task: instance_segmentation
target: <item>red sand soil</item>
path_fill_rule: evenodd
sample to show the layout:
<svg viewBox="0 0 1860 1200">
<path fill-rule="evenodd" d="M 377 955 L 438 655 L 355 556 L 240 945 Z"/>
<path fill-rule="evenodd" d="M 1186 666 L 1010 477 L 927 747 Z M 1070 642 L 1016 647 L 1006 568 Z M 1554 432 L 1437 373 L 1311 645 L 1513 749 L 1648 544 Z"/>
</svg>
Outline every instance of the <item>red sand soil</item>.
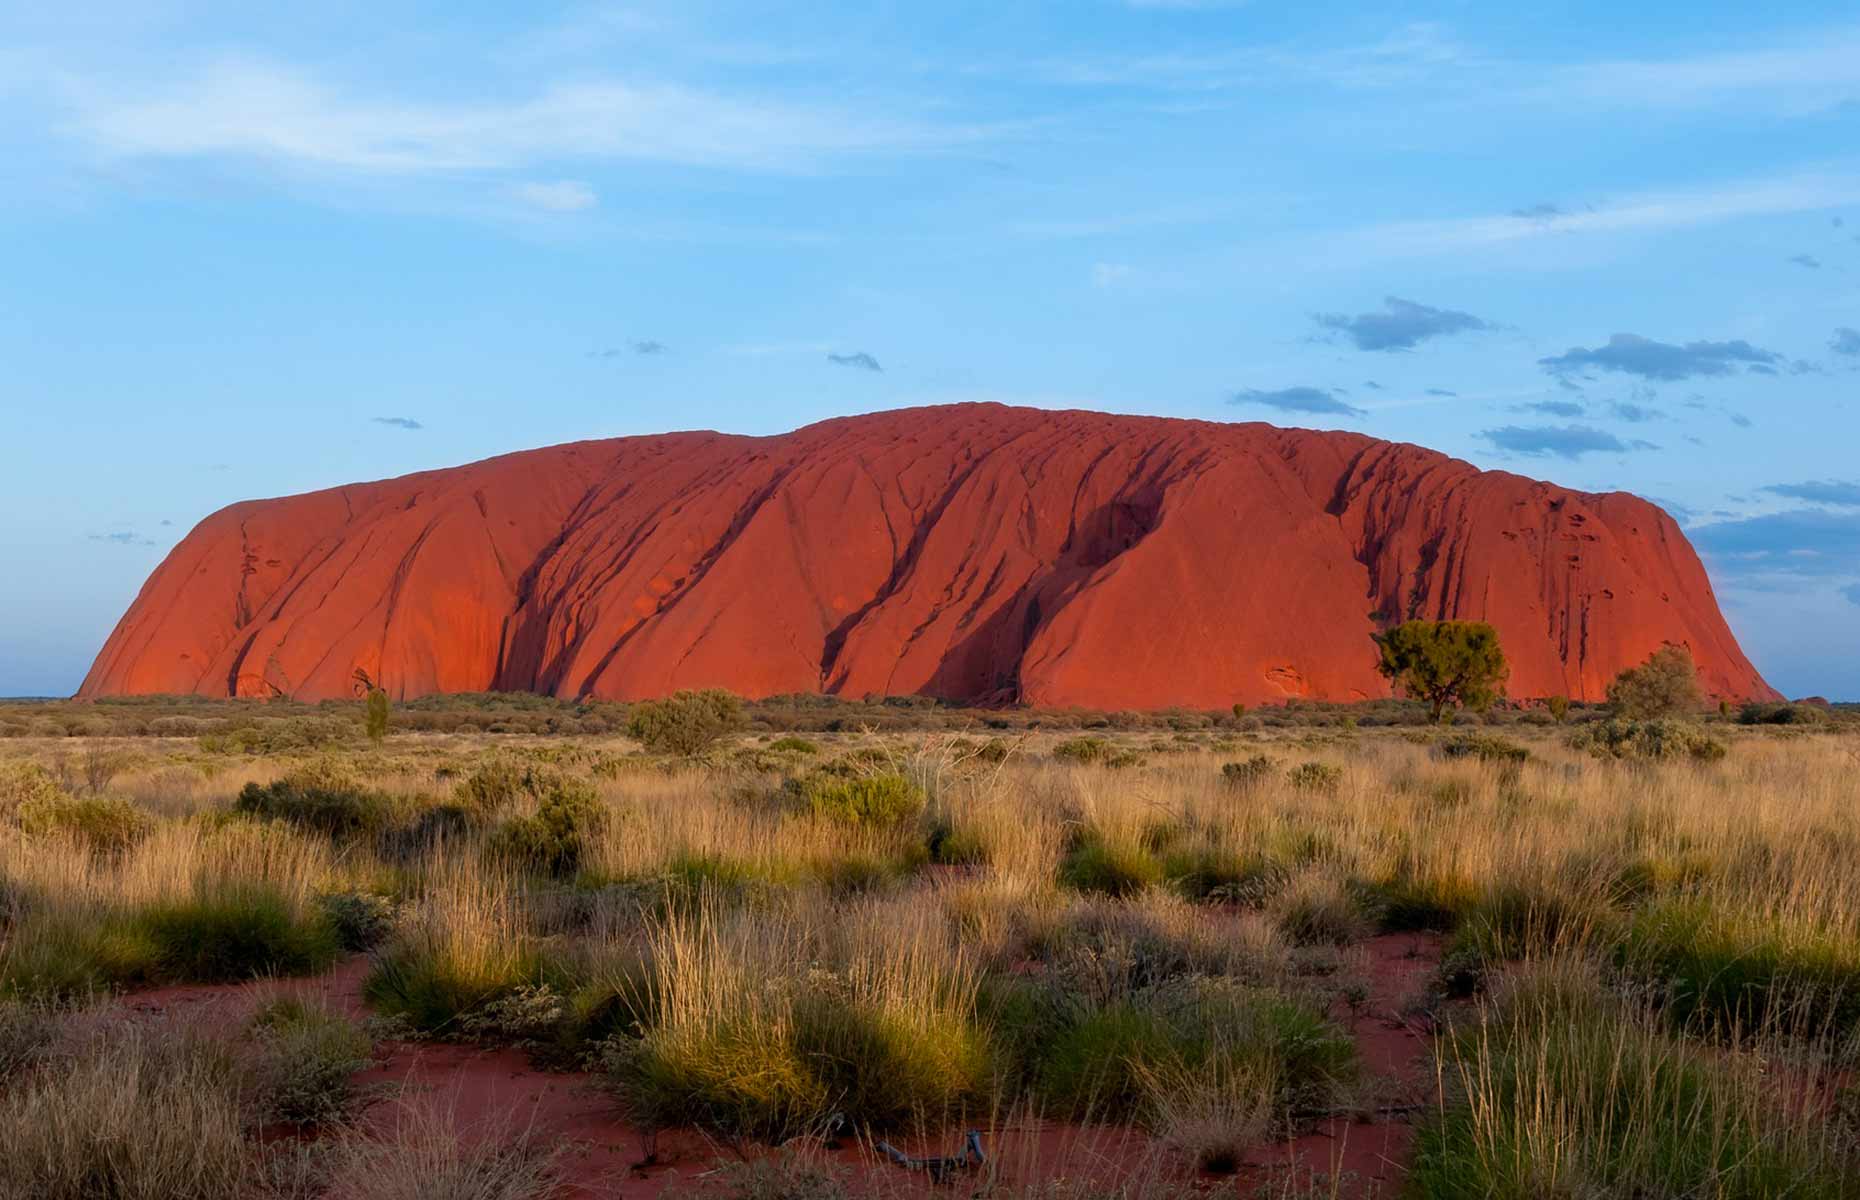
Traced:
<svg viewBox="0 0 1860 1200">
<path fill-rule="evenodd" d="M 1599 699 L 1609 678 L 1668 641 L 1689 646 L 1708 692 L 1731 699 L 1775 696 L 1735 644 L 1695 554 L 1671 517 L 1631 494 L 1584 494 L 1358 434 L 959 404 L 837 419 L 766 439 L 701 432 L 574 443 L 386 481 L 229 506 L 199 524 L 152 575 L 94 663 L 81 696 L 171 693 L 317 699 L 350 695 L 357 668 L 398 697 L 494 689 L 628 700 L 713 685 L 753 697 L 795 692 L 922 694 L 970 702 L 1137 709 L 1386 697 L 1367 639 L 1385 621 L 1409 617 L 1483 619 L 1497 625 L 1511 664 L 1510 695 Z"/>
<path fill-rule="evenodd" d="M 1429 1033 L 1402 1018 L 1403 1004 L 1420 992 L 1440 960 L 1442 940 L 1437 934 L 1405 933 L 1379 936 L 1366 942 L 1368 997 L 1348 1019 L 1363 1070 L 1388 1082 L 1389 1088 L 1366 1122 L 1340 1117 L 1324 1121 L 1310 1134 L 1263 1150 L 1240 1175 L 1239 1196 L 1251 1195 L 1254 1187 L 1288 1175 L 1301 1182 L 1315 1176 L 1338 1179 L 1337 1197 L 1366 1199 L 1391 1197 L 1399 1193 L 1414 1135 L 1411 1113 L 1429 1101 L 1434 1075 L 1428 1061 Z"/>
<path fill-rule="evenodd" d="M 1398 1011 L 1439 961 L 1439 939 L 1431 934 L 1396 934 L 1365 943 L 1370 994 L 1354 1015 L 1346 1014 L 1366 1072 L 1392 1081 L 1379 1113 L 1366 1122 L 1336 1117 L 1290 1143 L 1262 1147 L 1236 1176 L 1195 1176 L 1139 1130 L 1052 1122 L 1011 1122 L 986 1132 L 991 1177 L 1000 1182 L 1035 1182 L 1059 1178 L 1108 1184 L 1138 1177 L 1197 1183 L 1212 1194 L 1250 1197 L 1266 1185 L 1334 1176 L 1341 1180 L 1336 1195 L 1364 1200 L 1395 1195 L 1412 1138 L 1408 1110 L 1425 1099 L 1431 1075 L 1425 1064 L 1426 1036 L 1401 1022 Z M 474 1137 L 530 1131 L 562 1149 L 559 1200 L 653 1200 L 673 1184 L 697 1181 L 737 1152 L 693 1130 L 666 1131 L 651 1138 L 625 1120 L 587 1074 L 537 1071 L 521 1051 L 446 1044 L 390 1042 L 358 1082 L 378 1085 L 381 1096 L 362 1117 L 366 1127 L 391 1130 L 401 1102 L 435 1105 L 455 1127 Z M 220 986 L 188 985 L 146 990 L 125 998 L 124 1005 L 137 1014 L 242 1024 L 265 999 L 288 994 L 321 1001 L 333 1010 L 359 1020 L 367 1014 L 360 990 L 369 963 L 359 955 L 322 977 Z M 830 1147 L 802 1147 L 799 1152 L 820 1157 L 886 1193 L 950 1194 L 886 1162 L 869 1145 L 850 1139 Z M 959 1130 L 895 1141 L 910 1155 L 939 1155 L 960 1149 Z"/>
</svg>

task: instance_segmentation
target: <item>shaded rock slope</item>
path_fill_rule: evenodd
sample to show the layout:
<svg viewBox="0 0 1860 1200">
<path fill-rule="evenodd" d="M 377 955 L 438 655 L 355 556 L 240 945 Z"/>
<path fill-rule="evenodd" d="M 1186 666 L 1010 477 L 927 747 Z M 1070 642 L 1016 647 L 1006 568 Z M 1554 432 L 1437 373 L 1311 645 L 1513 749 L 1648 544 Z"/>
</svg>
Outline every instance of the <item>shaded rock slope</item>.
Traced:
<svg viewBox="0 0 1860 1200">
<path fill-rule="evenodd" d="M 1487 619 L 1497 626 L 1512 664 L 1510 695 L 1599 698 L 1608 679 L 1669 640 L 1691 648 L 1709 692 L 1731 698 L 1773 696 L 1726 628 L 1700 562 L 1671 517 L 1630 494 L 1584 494 L 1358 434 L 961 404 L 835 419 L 775 437 L 680 433 L 568 444 L 385 481 L 229 506 L 200 522 L 155 571 L 98 656 L 80 695 L 347 696 L 358 667 L 397 696 L 494 689 L 627 699 L 710 685 L 752 696 L 797 692 L 923 694 L 968 701 L 1118 709 L 1386 696 L 1369 637 L 1381 624 L 1409 617 Z"/>
</svg>

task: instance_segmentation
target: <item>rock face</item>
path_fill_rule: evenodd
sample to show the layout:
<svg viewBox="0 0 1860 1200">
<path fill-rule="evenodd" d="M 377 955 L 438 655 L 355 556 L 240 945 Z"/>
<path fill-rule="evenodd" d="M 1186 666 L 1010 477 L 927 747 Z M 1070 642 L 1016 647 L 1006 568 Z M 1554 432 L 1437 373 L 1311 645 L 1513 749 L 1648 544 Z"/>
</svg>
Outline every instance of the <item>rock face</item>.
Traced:
<svg viewBox="0 0 1860 1200">
<path fill-rule="evenodd" d="M 348 695 L 358 667 L 397 696 L 494 689 L 627 699 L 714 685 L 752 697 L 795 692 L 922 694 L 968 701 L 1118 709 L 1388 696 L 1369 638 L 1382 624 L 1410 617 L 1484 619 L 1496 624 L 1511 663 L 1510 695 L 1598 699 L 1612 675 L 1669 641 L 1690 647 L 1708 692 L 1733 699 L 1774 696 L 1730 635 L 1697 557 L 1668 515 L 1630 494 L 1583 494 L 1362 435 L 964 404 L 832 420 L 768 439 L 693 432 L 570 444 L 407 477 L 231 506 L 203 520 L 156 570 L 97 658 L 80 695 L 179 693 L 320 698 Z"/>
</svg>

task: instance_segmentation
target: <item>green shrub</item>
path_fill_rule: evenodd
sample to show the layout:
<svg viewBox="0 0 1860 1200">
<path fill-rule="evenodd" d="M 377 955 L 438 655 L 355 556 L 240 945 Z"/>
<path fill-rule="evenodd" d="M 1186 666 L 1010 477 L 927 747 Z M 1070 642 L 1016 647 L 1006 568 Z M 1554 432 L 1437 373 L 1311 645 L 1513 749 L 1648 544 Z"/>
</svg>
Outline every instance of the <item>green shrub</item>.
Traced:
<svg viewBox="0 0 1860 1200">
<path fill-rule="evenodd" d="M 1717 1031 L 1762 1029 L 1773 1024 L 1806 1036 L 1841 1035 L 1860 1026 L 1860 946 L 1835 934 L 1786 930 L 1773 922 L 1728 912 L 1704 901 L 1681 899 L 1653 903 L 1635 914 L 1616 952 L 1617 966 L 1659 993 L 1659 1005 L 1680 1025 Z"/>
<path fill-rule="evenodd" d="M 1308 869 L 1286 880 L 1269 898 L 1266 906 L 1283 935 L 1292 943 L 1302 945 L 1348 945 L 1367 936 L 1373 927 L 1362 898 L 1333 872 L 1320 869 Z"/>
<path fill-rule="evenodd" d="M 466 810 L 485 815 L 493 815 L 527 797 L 532 796 L 537 782 L 534 768 L 511 759 L 499 756 L 481 764 L 457 784 L 454 790 L 455 801 Z"/>
<path fill-rule="evenodd" d="M 573 987 L 558 968 L 529 945 L 493 948 L 476 957 L 461 957 L 448 946 L 402 937 L 377 954 L 363 986 L 363 996 L 380 1015 L 401 1018 L 420 1033 L 456 1036 L 463 1033 L 465 1020 L 524 987 L 549 986 L 563 992 Z"/>
<path fill-rule="evenodd" d="M 13 927 L 0 943 L 0 995 L 78 1000 L 117 988 L 161 980 L 160 949 L 149 933 L 131 918 L 105 918 L 79 905 L 65 912 L 39 913 Z"/>
<path fill-rule="evenodd" d="M 257 883 L 215 889 L 211 894 L 157 904 L 137 914 L 133 925 L 155 948 L 157 966 L 164 978 L 189 982 L 223 982 L 269 975 L 301 975 L 319 972 L 335 961 L 341 949 L 335 931 L 321 916 L 298 916 L 280 893 Z"/>
<path fill-rule="evenodd" d="M 1570 747 L 1603 758 L 1651 761 L 1689 760 L 1700 763 L 1718 762 L 1728 753 L 1725 744 L 1692 725 L 1671 719 L 1634 720 L 1610 719 L 1583 726 L 1569 737 Z"/>
<path fill-rule="evenodd" d="M 609 1038 L 601 1060 L 607 1079 L 633 1118 L 650 1129 L 684 1124 L 774 1143 L 821 1129 L 834 1112 L 869 1130 L 901 1129 L 927 1117 L 942 1120 L 984 1104 L 992 1077 L 990 1042 L 959 1004 L 905 1015 L 817 973 L 788 982 L 778 1015 L 751 1007 L 714 1015 L 695 1028 L 650 1020 L 642 1036 Z"/>
<path fill-rule="evenodd" d="M 336 1123 L 351 1115 L 362 1097 L 353 1075 L 370 1065 L 372 1041 L 360 1028 L 344 1018 L 292 999 L 270 1002 L 255 1015 L 252 1028 L 254 1047 L 248 1068 L 248 1088 L 258 1121 L 303 1127 Z"/>
<path fill-rule="evenodd" d="M 1325 793 L 1334 793 L 1341 785 L 1343 778 L 1343 769 L 1339 766 L 1316 761 L 1308 761 L 1298 765 L 1289 772 L 1287 778 L 1289 784 L 1297 789 Z"/>
<path fill-rule="evenodd" d="M 188 1033 L 121 1020 L 102 1026 L 55 1069 L 41 1069 L 9 1080 L 0 1093 L 0 1196 L 29 1200 L 219 1200 L 249 1194 L 255 1181 L 236 1069 L 224 1046 Z"/>
<path fill-rule="evenodd" d="M 1816 705 L 1797 703 L 1766 703 L 1753 701 L 1745 704 L 1739 712 L 1738 721 L 1744 725 L 1779 725 L 1818 726 L 1826 724 L 1829 720 L 1828 713 Z"/>
<path fill-rule="evenodd" d="M 351 721 L 332 718 L 297 717 L 285 719 L 269 719 L 199 736 L 197 742 L 203 752 L 213 754 L 275 755 L 323 749 L 354 740 L 361 728 Z"/>
<path fill-rule="evenodd" d="M 930 861 L 939 865 L 954 866 L 967 866 L 985 864 L 988 860 L 988 842 L 975 831 L 951 820 L 943 819 L 935 822 L 926 838 L 925 847 Z"/>
<path fill-rule="evenodd" d="M 317 897 L 317 905 L 343 950 L 351 953 L 371 950 L 385 940 L 393 931 L 397 917 L 397 908 L 390 899 L 368 892 L 353 891 L 327 894 Z"/>
<path fill-rule="evenodd" d="M 700 691 L 681 691 L 665 699 L 638 703 L 629 710 L 626 733 L 654 752 L 690 757 L 702 753 L 722 737 L 739 729 L 743 722 L 741 703 L 734 695 L 722 690 L 711 689 Z"/>
<path fill-rule="evenodd" d="M 778 753 L 791 753 L 809 755 L 817 754 L 820 748 L 815 742 L 796 736 L 784 736 L 773 741 L 768 747 L 770 751 Z"/>
<path fill-rule="evenodd" d="M 1442 758 L 1461 759 L 1471 758 L 1483 762 L 1501 765 L 1521 765 L 1532 757 L 1527 747 L 1497 735 L 1487 734 L 1462 734 L 1445 738 L 1436 744 L 1436 751 Z"/>
<path fill-rule="evenodd" d="M 1608 995 L 1598 980 L 1568 979 L 1566 966 L 1539 967 L 1508 986 L 1502 1004 L 1442 1046 L 1443 1077 L 1452 1084 L 1441 1109 L 1421 1125 L 1404 1194 L 1447 1200 L 1521 1200 L 1573 1196 L 1607 1199 L 1700 1197 L 1847 1200 L 1855 1195 L 1851 1151 L 1827 1134 L 1821 1119 L 1790 1116 L 1772 1081 L 1757 1076 L 1748 1056 L 1729 1056 L 1648 1027 L 1633 1008 Z"/>
<path fill-rule="evenodd" d="M 591 786 L 579 780 L 558 778 L 549 783 L 533 814 L 511 818 L 495 828 L 487 842 L 487 853 L 526 871 L 562 877 L 573 875 L 579 869 L 592 837 L 604 824 L 607 812 Z"/>
<path fill-rule="evenodd" d="M 1154 856 L 1140 847 L 1109 843 L 1093 834 L 1080 839 L 1061 861 L 1058 882 L 1081 892 L 1119 897 L 1133 896 L 1163 879 L 1162 865 Z"/>
<path fill-rule="evenodd" d="M 1611 931 L 1611 918 L 1597 897 L 1553 887 L 1535 887 L 1503 880 L 1491 884 L 1464 912 L 1449 951 L 1471 956 L 1483 965 L 1582 949 Z"/>
<path fill-rule="evenodd" d="M 1053 757 L 1081 764 L 1098 763 L 1109 757 L 1112 752 L 1112 745 L 1107 739 L 1093 736 L 1082 736 L 1058 742 L 1052 749 Z"/>
<path fill-rule="evenodd" d="M 921 788 L 901 775 L 893 773 L 851 776 L 820 772 L 789 781 L 786 790 L 813 816 L 846 824 L 891 827 L 913 820 L 923 809 L 926 798 Z"/>
<path fill-rule="evenodd" d="M 1244 760 L 1226 763 L 1222 767 L 1223 780 L 1230 786 L 1238 788 L 1250 788 L 1259 786 L 1271 778 L 1276 768 L 1274 761 L 1264 754 L 1255 754 Z"/>
<path fill-rule="evenodd" d="M 152 828 L 153 823 L 149 816 L 126 800 L 92 795 L 79 799 L 64 797 L 32 799 L 22 804 L 17 811 L 21 829 L 30 834 L 61 834 L 75 838 L 99 853 L 121 852 L 138 843 Z"/>
<path fill-rule="evenodd" d="M 21 810 L 44 806 L 54 806 L 70 799 L 48 771 L 38 763 L 21 761 L 0 762 L 0 819 L 14 819 Z"/>
<path fill-rule="evenodd" d="M 1274 873 L 1270 865 L 1256 856 L 1204 846 L 1169 850 L 1162 857 L 1163 876 L 1181 896 L 1189 900 L 1216 900 L 1246 903 L 1255 902 L 1264 894 Z"/>
<path fill-rule="evenodd" d="M 1337 1087 L 1355 1076 L 1354 1050 L 1349 1037 L 1314 1009 L 1283 997 L 1216 980 L 1188 979 L 1147 989 L 1061 1022 L 1041 1051 L 1036 1087 L 1049 1111 L 1106 1121 L 1140 1117 L 1148 1100 L 1145 1072 L 1185 1067 L 1198 1074 L 1249 1067 L 1275 1082 L 1274 1109 L 1285 1120 L 1297 1109 L 1324 1107 Z"/>
<path fill-rule="evenodd" d="M 532 1047 L 559 1040 L 569 1016 L 569 1001 L 550 983 L 520 985 L 508 993 L 493 998 L 463 1019 L 462 1031 L 474 1041 Z"/>
<path fill-rule="evenodd" d="M 1142 761 L 1141 755 L 1133 750 L 1119 748 L 1106 739 L 1093 736 L 1083 736 L 1063 741 L 1055 745 L 1052 752 L 1055 758 L 1082 765 L 1096 765 L 1116 769 L 1137 765 Z"/>
<path fill-rule="evenodd" d="M 395 806 L 389 797 L 360 783 L 353 773 L 332 762 L 322 761 L 298 769 L 269 784 L 247 783 L 234 802 L 235 812 L 265 819 L 281 820 L 302 829 L 337 839 L 372 834 L 386 826 Z"/>
</svg>

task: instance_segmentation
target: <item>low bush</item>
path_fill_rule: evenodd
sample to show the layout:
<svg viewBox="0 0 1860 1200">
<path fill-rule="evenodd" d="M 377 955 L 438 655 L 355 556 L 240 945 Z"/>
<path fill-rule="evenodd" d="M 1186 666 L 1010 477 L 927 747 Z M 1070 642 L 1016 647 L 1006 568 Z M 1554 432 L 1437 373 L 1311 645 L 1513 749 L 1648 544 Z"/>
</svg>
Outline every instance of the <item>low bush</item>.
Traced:
<svg viewBox="0 0 1860 1200">
<path fill-rule="evenodd" d="M 245 1194 L 255 1181 L 244 1131 L 247 1117 L 239 1098 L 239 1079 L 228 1055 L 199 1035 L 119 1021 L 100 1028 L 55 1069 L 38 1069 L 10 1079 L 0 1093 L 0 1195 L 35 1200 L 217 1200 Z"/>
<path fill-rule="evenodd" d="M 1731 912 L 1702 900 L 1679 898 L 1650 904 L 1635 914 L 1616 950 L 1617 965 L 1656 994 L 1658 1005 L 1679 1025 L 1719 1032 L 1776 1028 L 1801 1036 L 1844 1035 L 1860 1026 L 1860 945 L 1832 933 L 1786 928 L 1780 921 Z"/>
<path fill-rule="evenodd" d="M 1253 904 L 1264 896 L 1275 874 L 1273 866 L 1260 857 L 1213 846 L 1168 849 L 1162 856 L 1162 874 L 1178 894 L 1191 901 L 1212 900 Z"/>
<path fill-rule="evenodd" d="M 1532 757 L 1527 747 L 1503 737 L 1489 734 L 1461 734 L 1442 739 L 1435 747 L 1438 754 L 1445 759 L 1471 759 L 1501 765 L 1522 765 Z"/>
<path fill-rule="evenodd" d="M 812 755 L 819 753 L 820 748 L 817 743 L 801 737 L 789 735 L 778 738 L 769 744 L 768 749 L 773 752 Z"/>
<path fill-rule="evenodd" d="M 909 931 L 886 933 L 891 942 L 865 947 L 854 960 L 822 959 L 810 936 L 792 925 L 702 911 L 692 916 L 675 915 L 654 937 L 652 1005 L 638 1036 L 616 1036 L 605 1043 L 604 1073 L 633 1119 L 650 1129 L 683 1124 L 773 1142 L 825 1129 L 835 1112 L 864 1129 L 889 1131 L 928 1118 L 947 1121 L 984 1104 L 992 1077 L 991 1044 L 974 1019 L 973 986 L 964 967 L 947 963 Z"/>
<path fill-rule="evenodd" d="M 302 829 L 334 838 L 348 838 L 376 833 L 387 824 L 395 808 L 391 798 L 362 784 L 351 771 L 329 760 L 299 768 L 269 784 L 249 783 L 241 790 L 234 803 L 235 812 L 255 817 L 283 821 Z"/>
<path fill-rule="evenodd" d="M 1325 793 L 1335 793 L 1341 785 L 1343 778 L 1343 770 L 1340 766 L 1316 761 L 1307 761 L 1296 766 L 1288 773 L 1287 780 L 1290 785 L 1301 790 Z"/>
<path fill-rule="evenodd" d="M 369 892 L 351 891 L 325 894 L 317 898 L 318 908 L 329 925 L 342 949 L 352 953 L 371 950 L 384 941 L 393 931 L 397 918 L 397 906 L 389 899 Z"/>
<path fill-rule="evenodd" d="M 1312 1008 L 1280 996 L 1217 980 L 1187 979 L 1165 983 L 1076 1016 L 1059 1026 L 1042 1052 L 1038 1076 L 1038 1092 L 1051 1111 L 1108 1120 L 1139 1118 L 1154 1111 L 1158 1082 L 1180 1087 L 1185 1077 L 1213 1087 L 1243 1079 L 1273 1088 L 1267 1108 L 1279 1121 L 1289 1124 L 1295 1110 L 1323 1106 L 1337 1086 L 1355 1075 L 1354 1051 L 1348 1036 Z"/>
<path fill-rule="evenodd" d="M 324 1009 L 286 998 L 266 1005 L 256 1014 L 252 1026 L 253 1048 L 246 1069 L 249 1100 L 258 1121 L 305 1127 L 338 1123 L 353 1113 L 363 1096 L 353 1077 L 371 1062 L 372 1040 L 351 1022 Z"/>
<path fill-rule="evenodd" d="M 1600 981 L 1565 962 L 1532 967 L 1504 986 L 1498 1003 L 1442 1048 L 1444 1105 L 1420 1130 L 1407 1184 L 1409 1194 L 1447 1200 L 1532 1200 L 1548 1196 L 1580 1196 L 1606 1200 L 1652 1197 L 1799 1197 L 1808 1200 L 1845 1200 L 1855 1195 L 1851 1151 L 1833 1139 L 1815 1110 L 1770 1103 L 1777 1093 L 1755 1055 L 1725 1055 L 1649 1028 L 1633 1008 L 1610 995 Z"/>
<path fill-rule="evenodd" d="M 38 763 L 19 761 L 0 762 L 0 819 L 16 819 L 20 810 L 41 806 L 55 805 L 70 799 L 48 770 Z"/>
<path fill-rule="evenodd" d="M 1602 758 L 1650 761 L 1686 760 L 1701 763 L 1722 761 L 1727 752 L 1726 745 L 1693 725 L 1672 719 L 1635 720 L 1612 718 L 1583 726 L 1569 737 L 1571 748 Z"/>
<path fill-rule="evenodd" d="M 1825 710 L 1812 704 L 1782 702 L 1778 703 L 1750 702 L 1742 707 L 1737 718 L 1739 723 L 1745 725 L 1770 725 L 1819 726 L 1827 724 L 1830 718 Z"/>
<path fill-rule="evenodd" d="M 1062 885 L 1085 893 L 1121 897 L 1132 896 L 1161 881 L 1164 876 L 1162 864 L 1154 855 L 1139 846 L 1108 842 L 1094 834 L 1079 839 L 1061 862 L 1058 879 Z"/>
<path fill-rule="evenodd" d="M 978 831 L 959 822 L 944 818 L 933 823 L 924 843 L 930 862 L 947 866 L 971 866 L 987 863 L 989 856 L 988 841 Z"/>
<path fill-rule="evenodd" d="M 362 730 L 360 722 L 334 718 L 292 717 L 280 719 L 266 719 L 200 735 L 196 741 L 203 752 L 213 754 L 258 756 L 297 753 L 328 748 L 359 740 Z"/>
<path fill-rule="evenodd" d="M 1062 741 L 1054 746 L 1052 751 L 1054 758 L 1081 765 L 1094 765 L 1117 769 L 1138 765 L 1143 757 L 1134 750 L 1118 747 L 1107 739 L 1094 736 L 1083 736 Z"/>
<path fill-rule="evenodd" d="M 700 691 L 680 691 L 667 699 L 637 703 L 629 710 L 626 732 L 650 751 L 689 757 L 703 753 L 721 738 L 741 728 L 743 721 L 741 701 L 729 692 L 713 689 Z"/>
<path fill-rule="evenodd" d="M 1363 939 L 1375 928 L 1360 896 L 1333 870 L 1307 869 L 1292 876 L 1273 892 L 1266 903 L 1266 908 L 1285 937 L 1294 944 L 1344 946 Z"/>
<path fill-rule="evenodd" d="M 525 1114 L 501 1114 L 468 1121 L 439 1101 L 427 1098 L 401 1102 L 390 1127 L 379 1133 L 350 1135 L 337 1144 L 328 1170 L 327 1189 L 319 1187 L 316 1193 L 351 1200 L 532 1200 L 558 1193 L 557 1163 L 566 1149 L 559 1139 L 549 1137 Z"/>
<path fill-rule="evenodd" d="M 431 892 L 411 903 L 392 940 L 376 953 L 362 995 L 381 1015 L 401 1018 L 421 1032 L 459 1035 L 464 1020 L 489 1004 L 526 986 L 548 985 L 567 995 L 574 986 L 559 963 L 545 957 L 522 923 L 522 914 L 503 881 L 491 886 L 453 881 L 449 888 Z"/>
<path fill-rule="evenodd" d="M 160 976 L 176 981 L 199 982 L 231 981 L 270 975 L 302 975 L 322 971 L 334 962 L 341 949 L 336 932 L 320 914 L 298 914 L 280 893 L 259 883 L 220 887 L 207 894 L 155 904 L 136 915 L 133 926 L 153 947 Z"/>
<path fill-rule="evenodd" d="M 926 798 L 922 789 L 902 775 L 891 773 L 846 776 L 827 772 L 816 772 L 800 778 L 789 780 L 784 789 L 803 809 L 818 818 L 854 825 L 893 827 L 915 819 L 925 806 Z"/>
<path fill-rule="evenodd" d="M 496 814 L 523 799 L 534 795 L 538 781 L 534 767 L 500 756 L 480 765 L 455 786 L 454 795 L 456 802 L 467 811 L 488 816 Z"/>
<path fill-rule="evenodd" d="M 490 856 L 524 871 L 562 877 L 573 875 L 580 867 L 593 835 L 606 823 L 606 809 L 591 786 L 579 780 L 557 777 L 544 784 L 533 813 L 508 819 L 494 829 L 485 846 Z"/>
<path fill-rule="evenodd" d="M 1222 767 L 1223 780 L 1230 786 L 1238 788 L 1252 788 L 1267 782 L 1274 774 L 1277 765 L 1265 754 L 1255 754 L 1244 760 L 1226 763 Z"/>
<path fill-rule="evenodd" d="M 97 853 L 121 853 L 137 843 L 151 830 L 153 822 L 147 814 L 126 800 L 93 795 L 81 798 L 60 796 L 29 800 L 18 808 L 18 820 L 23 831 L 37 835 L 55 834 L 72 837 Z"/>
</svg>

